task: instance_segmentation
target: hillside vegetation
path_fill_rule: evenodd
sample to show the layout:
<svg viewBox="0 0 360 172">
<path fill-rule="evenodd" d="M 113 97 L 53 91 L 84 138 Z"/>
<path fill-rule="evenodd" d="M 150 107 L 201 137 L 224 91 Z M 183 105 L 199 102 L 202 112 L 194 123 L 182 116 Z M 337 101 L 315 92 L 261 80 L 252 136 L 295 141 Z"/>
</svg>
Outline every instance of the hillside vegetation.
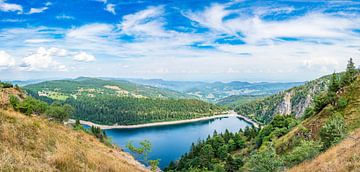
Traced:
<svg viewBox="0 0 360 172">
<path fill-rule="evenodd" d="M 32 96 L 50 103 L 55 102 L 60 102 L 60 104 L 69 104 L 75 108 L 75 113 L 71 114 L 71 118 L 90 121 L 100 124 L 112 125 L 116 124 L 121 125 L 127 125 L 188 119 L 210 116 L 219 114 L 225 110 L 218 106 L 195 99 L 178 99 L 181 98 L 190 97 L 174 91 L 146 86 L 138 85 L 125 81 L 111 81 L 89 78 L 79 78 L 75 80 L 48 81 L 39 84 L 29 85 L 25 87 L 28 93 Z"/>
<path fill-rule="evenodd" d="M 3 102 L 0 107 L 0 171 L 117 171 L 121 172 L 128 171 L 148 171 L 141 164 L 136 161 L 128 154 L 123 152 L 117 148 L 107 146 L 99 141 L 96 137 L 90 135 L 82 130 L 76 131 L 71 128 L 53 120 L 49 120 L 46 116 L 36 115 L 27 116 L 21 113 L 12 110 L 10 102 L 4 100 L 10 100 L 4 96 L 12 95 L 21 97 L 25 97 L 20 91 L 13 88 L 0 88 L 0 97 Z"/>
<path fill-rule="evenodd" d="M 302 85 L 294 87 L 262 99 L 260 99 L 246 103 L 241 103 L 232 106 L 238 113 L 249 117 L 259 122 L 264 123 L 269 123 L 273 117 L 277 114 L 289 115 L 293 115 L 298 118 L 304 114 L 306 108 L 312 105 L 314 97 L 319 93 L 327 89 L 327 85 L 330 79 L 330 75 L 328 75 L 312 81 L 310 81 Z"/>
<path fill-rule="evenodd" d="M 357 140 L 360 124 L 360 80 L 359 71 L 350 59 L 346 72 L 341 74 L 336 74 L 330 75 L 326 87 L 326 91 L 319 92 L 313 101 L 312 105 L 307 108 L 301 118 L 296 118 L 291 115 L 276 115 L 265 125 L 260 129 L 250 128 L 234 133 L 227 132 L 220 134 L 215 133 L 207 138 L 194 144 L 189 152 L 183 155 L 180 160 L 171 164 L 166 170 L 169 171 L 225 171 L 229 172 L 238 171 L 285 171 L 289 170 L 298 171 L 358 171 L 360 168 L 358 161 L 360 152 L 355 144 L 351 144 Z M 339 155 L 338 159 L 335 155 Z"/>
<path fill-rule="evenodd" d="M 152 79 L 148 80 L 144 79 L 127 79 L 128 81 L 137 83 L 139 84 L 148 85 L 161 88 L 166 88 L 174 90 L 185 93 L 189 95 L 192 95 L 206 101 L 216 103 L 220 102 L 224 105 L 229 105 L 235 103 L 237 100 L 233 98 L 227 99 L 227 101 L 222 101 L 230 96 L 268 96 L 290 88 L 296 86 L 303 84 L 302 82 L 276 83 L 270 83 L 266 82 L 254 83 L 234 81 L 229 83 L 219 82 L 207 83 L 209 82 L 183 81 L 167 81 L 159 79 Z M 244 97 L 239 98 L 243 99 Z"/>
</svg>

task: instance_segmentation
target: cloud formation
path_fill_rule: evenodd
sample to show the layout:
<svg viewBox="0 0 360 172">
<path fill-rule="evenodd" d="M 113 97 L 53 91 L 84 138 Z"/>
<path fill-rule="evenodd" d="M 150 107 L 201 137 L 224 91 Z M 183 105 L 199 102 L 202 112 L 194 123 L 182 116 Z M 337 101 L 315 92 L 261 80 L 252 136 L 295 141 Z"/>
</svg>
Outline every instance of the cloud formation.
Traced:
<svg viewBox="0 0 360 172">
<path fill-rule="evenodd" d="M 14 58 L 11 57 L 8 53 L 4 51 L 0 51 L 0 70 L 3 69 L 7 69 L 14 66 L 15 65 L 15 61 Z"/>
<path fill-rule="evenodd" d="M 85 52 L 80 52 L 75 55 L 74 56 L 74 60 L 81 62 L 91 62 L 96 60 L 95 56 L 92 55 Z"/>
<path fill-rule="evenodd" d="M 10 3 L 6 3 L 5 0 L 0 0 L 0 11 L 7 12 L 17 12 L 21 13 L 23 11 L 23 7 L 21 5 L 17 4 Z"/>
</svg>

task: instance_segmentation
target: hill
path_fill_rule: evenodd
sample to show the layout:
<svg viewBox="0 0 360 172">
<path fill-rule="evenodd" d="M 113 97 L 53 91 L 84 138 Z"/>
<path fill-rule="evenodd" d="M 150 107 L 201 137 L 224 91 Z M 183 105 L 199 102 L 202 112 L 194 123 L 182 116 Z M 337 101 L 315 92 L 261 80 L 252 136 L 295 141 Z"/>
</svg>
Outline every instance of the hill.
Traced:
<svg viewBox="0 0 360 172">
<path fill-rule="evenodd" d="M 314 159 L 309 161 L 306 161 L 295 167 L 288 170 L 290 172 L 316 171 L 355 171 L 360 169 L 360 146 L 359 142 L 360 138 L 360 129 L 357 129 L 343 141 L 331 148 Z"/>
<path fill-rule="evenodd" d="M 50 103 L 58 101 L 72 105 L 76 110 L 72 118 L 89 121 L 100 124 L 112 125 L 116 124 L 121 125 L 127 125 L 188 119 L 196 118 L 215 115 L 224 111 L 222 107 L 194 99 L 187 99 L 192 96 L 188 96 L 177 92 L 153 87 L 134 84 L 127 81 L 112 81 L 90 78 L 80 78 L 73 80 L 67 80 L 49 81 L 32 85 L 25 86 L 26 91 L 32 96 Z"/>
<path fill-rule="evenodd" d="M 358 162 L 360 153 L 357 144 L 360 130 L 360 80 L 359 71 L 350 59 L 346 72 L 324 77 L 327 81 L 325 86 L 326 90 L 318 94 L 312 104 L 301 118 L 296 119 L 295 116 L 280 114 L 274 116 L 269 122 L 258 129 L 254 128 L 247 128 L 235 133 L 231 133 L 227 131 L 224 133 L 215 133 L 206 139 L 193 144 L 189 152 L 185 154 L 177 161 L 170 164 L 166 171 L 185 171 L 190 169 L 201 171 L 358 171 L 360 167 Z"/>
<path fill-rule="evenodd" d="M 31 84 L 24 87 L 27 90 L 33 94 L 36 94 L 41 97 L 47 97 L 56 100 L 65 100 L 71 97 L 75 98 L 80 97 L 95 97 L 101 95 L 115 95 L 119 97 L 151 98 L 177 98 L 175 99 L 184 98 L 192 98 L 192 97 L 182 93 L 166 89 L 162 89 L 154 87 L 136 84 L 127 81 L 121 80 L 111 81 L 94 78 L 80 77 L 81 78 L 66 80 L 59 80 L 47 81 L 35 84 Z"/>
<path fill-rule="evenodd" d="M 26 97 L 19 90 L 12 88 L 0 88 L 0 97 L 3 102 L 0 106 L 0 171 L 117 171 L 121 172 L 126 171 L 148 171 L 139 162 L 135 161 L 133 157 L 117 148 L 109 147 L 99 141 L 94 137 L 82 131 L 76 131 L 62 124 L 53 121 L 49 121 L 46 117 L 38 116 L 28 116 L 12 110 L 6 96 L 13 95 L 21 97 Z"/>
<path fill-rule="evenodd" d="M 311 81 L 305 83 L 305 84 L 297 86 L 270 96 L 265 98 L 246 103 L 241 103 L 231 106 L 235 108 L 235 111 L 239 113 L 249 117 L 262 123 L 269 123 L 275 114 L 293 115 L 298 118 L 304 113 L 306 108 L 312 105 L 314 97 L 319 93 L 327 89 L 327 85 L 330 79 L 330 75 Z"/>
<path fill-rule="evenodd" d="M 237 101 L 234 97 L 224 101 L 221 99 L 231 96 L 260 96 L 258 95 L 266 96 L 271 95 L 283 90 L 296 86 L 303 84 L 302 82 L 276 83 L 270 83 L 266 82 L 254 83 L 235 81 L 227 83 L 221 82 L 213 82 L 211 83 L 207 82 L 185 81 L 167 81 L 159 79 L 148 79 L 150 80 L 142 79 L 124 79 L 132 82 L 162 88 L 166 88 L 188 94 L 199 98 L 203 100 L 215 103 L 221 102 L 224 105 L 225 102 L 229 105 Z M 239 98 L 244 100 L 244 97 Z"/>
</svg>

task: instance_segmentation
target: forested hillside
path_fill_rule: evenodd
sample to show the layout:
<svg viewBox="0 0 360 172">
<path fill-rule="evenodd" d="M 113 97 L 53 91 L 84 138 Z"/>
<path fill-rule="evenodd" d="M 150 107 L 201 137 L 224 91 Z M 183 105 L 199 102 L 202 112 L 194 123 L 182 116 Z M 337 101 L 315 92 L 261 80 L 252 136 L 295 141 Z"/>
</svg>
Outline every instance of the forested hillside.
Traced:
<svg viewBox="0 0 360 172">
<path fill-rule="evenodd" d="M 242 96 L 239 101 L 244 100 L 246 96 L 268 96 L 279 92 L 286 89 L 303 84 L 302 82 L 276 83 L 263 82 L 255 83 L 235 81 L 227 83 L 223 82 L 206 82 L 184 81 L 167 81 L 159 79 L 152 79 L 148 80 L 142 79 L 126 79 L 132 82 L 162 88 L 166 88 L 174 90 L 198 97 L 203 100 L 215 103 L 221 102 L 222 105 L 230 105 L 239 100 L 235 99 L 235 97 L 230 98 L 225 101 L 223 100 L 230 96 Z M 249 101 L 251 98 L 249 97 Z"/>
<path fill-rule="evenodd" d="M 350 59 L 346 72 L 339 75 L 335 74 L 331 75 L 328 83 L 326 91 L 319 93 L 319 97 L 314 101 L 313 106 L 308 107 L 302 118 L 297 119 L 293 116 L 289 115 L 275 115 L 268 124 L 264 125 L 261 129 L 252 128 L 248 128 L 235 133 L 226 132 L 221 134 L 215 133 L 206 139 L 193 144 L 190 151 L 182 156 L 179 161 L 171 163 L 165 171 L 225 171 L 229 172 L 238 171 L 285 171 L 289 170 L 296 171 L 328 171 L 332 166 L 331 170 L 340 171 L 359 171 L 358 160 L 359 149 L 353 144 L 349 143 L 350 139 L 357 139 L 357 133 L 360 128 L 360 80 L 359 71 Z M 291 169 L 291 168 L 301 163 L 298 167 Z M 311 160 L 316 157 L 315 161 L 305 162 Z M 340 151 L 335 153 L 334 149 Z M 345 142 L 340 142 L 346 138 Z M 348 146 L 353 145 L 353 148 Z"/>
<path fill-rule="evenodd" d="M 316 95 L 321 92 L 327 90 L 327 85 L 329 81 L 331 76 L 330 75 L 311 81 L 310 81 L 302 85 L 294 87 L 265 98 L 253 101 L 246 103 L 240 103 L 236 105 L 231 106 L 234 107 L 236 112 L 243 115 L 247 116 L 262 123 L 269 123 L 275 114 L 293 115 L 298 118 L 304 114 L 306 108 L 312 105 L 314 99 L 316 99 Z"/>
<path fill-rule="evenodd" d="M 224 109 L 216 105 L 193 99 L 179 99 L 182 98 L 188 98 L 192 97 L 177 92 L 148 86 L 138 85 L 125 81 L 112 81 L 90 78 L 79 78 L 74 80 L 69 80 L 49 81 L 33 85 L 29 85 L 25 87 L 28 93 L 34 97 L 50 103 L 58 101 L 63 104 L 69 104 L 75 108 L 75 112 L 71 117 L 77 119 L 86 120 L 97 123 L 102 124 L 112 125 L 116 124 L 121 125 L 126 125 L 147 123 L 165 121 L 179 120 L 196 118 L 200 117 L 216 115 L 224 111 Z"/>
<path fill-rule="evenodd" d="M 75 98 L 84 96 L 87 97 L 94 97 L 102 95 L 115 95 L 119 97 L 126 97 L 149 98 L 192 98 L 192 97 L 182 93 L 166 89 L 162 89 L 149 86 L 140 85 L 132 83 L 127 81 L 121 80 L 112 81 L 93 78 L 80 77 L 76 79 L 62 80 L 47 81 L 35 84 L 28 85 L 24 87 L 27 91 L 33 95 L 41 97 L 45 97 L 50 98 L 56 100 L 65 100 L 72 97 Z"/>
<path fill-rule="evenodd" d="M 72 98 L 69 99 L 65 102 L 75 107 L 76 111 L 73 118 L 89 121 L 100 124 L 115 125 L 113 124 L 124 125 L 139 124 L 157 122 L 190 119 L 219 114 L 225 110 L 218 106 L 198 100 L 190 99 L 150 99 L 126 97 L 100 96 L 95 97 L 80 97 L 76 99 Z"/>
<path fill-rule="evenodd" d="M 117 148 L 110 145 L 106 145 L 99 140 L 89 132 L 88 133 L 81 130 L 74 129 L 70 126 L 65 126 L 56 114 L 63 114 L 63 109 L 61 105 L 56 105 L 56 107 L 50 107 L 44 102 L 32 99 L 24 94 L 20 88 L 13 88 L 11 84 L 0 83 L 0 98 L 1 102 L 0 107 L 0 171 L 115 171 L 121 172 L 126 171 L 148 171 L 145 167 L 133 159 L 133 157 Z"/>
</svg>

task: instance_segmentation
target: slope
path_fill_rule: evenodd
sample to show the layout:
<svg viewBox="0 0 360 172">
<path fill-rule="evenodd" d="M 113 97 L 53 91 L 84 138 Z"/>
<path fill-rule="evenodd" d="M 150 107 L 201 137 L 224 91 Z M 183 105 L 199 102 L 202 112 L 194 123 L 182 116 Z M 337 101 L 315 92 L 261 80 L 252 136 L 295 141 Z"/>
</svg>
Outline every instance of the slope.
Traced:
<svg viewBox="0 0 360 172">
<path fill-rule="evenodd" d="M 309 161 L 306 161 L 297 166 L 294 167 L 288 170 L 290 172 L 296 172 L 311 171 L 315 172 L 324 171 L 355 171 L 360 169 L 360 143 L 359 145 L 360 137 L 360 129 L 357 129 L 349 136 L 344 140 L 337 145 L 331 148 L 314 159 Z"/>
<path fill-rule="evenodd" d="M 58 123 L 50 121 L 44 117 L 36 116 L 26 116 L 20 113 L 11 110 L 8 102 L 4 101 L 0 108 L 0 171 L 117 171 L 121 172 L 126 171 L 147 171 L 141 164 L 136 161 L 128 154 L 123 152 L 117 148 L 111 148 L 101 143 L 94 137 L 82 131 L 75 131 L 70 128 Z M 1 95 L 0 99 L 5 100 L 4 96 L 8 93 L 14 93 L 18 95 L 23 95 L 19 91 L 12 88 L 0 89 Z M 6 108 L 10 110 L 4 110 Z"/>
<path fill-rule="evenodd" d="M 266 123 L 270 122 L 273 117 L 277 114 L 291 115 L 291 114 L 298 118 L 304 113 L 305 109 L 311 105 L 316 94 L 327 89 L 326 86 L 330 78 L 330 75 L 328 75 L 312 81 L 310 81 L 302 85 L 294 87 L 263 99 L 253 101 L 248 103 L 242 104 L 235 106 L 235 111 L 241 114 L 249 117 L 262 123 Z"/>
<path fill-rule="evenodd" d="M 76 79 L 70 80 L 61 80 L 47 81 L 35 84 L 28 85 L 24 87 L 27 90 L 33 94 L 42 97 L 46 97 L 57 100 L 66 100 L 67 98 L 74 97 L 74 98 L 87 96 L 88 97 L 94 97 L 100 95 L 115 95 L 119 97 L 126 97 L 149 98 L 191 98 L 191 96 L 178 92 L 166 89 L 157 88 L 149 86 L 141 85 L 122 80 L 111 81 L 94 78 L 81 77 Z"/>
</svg>

